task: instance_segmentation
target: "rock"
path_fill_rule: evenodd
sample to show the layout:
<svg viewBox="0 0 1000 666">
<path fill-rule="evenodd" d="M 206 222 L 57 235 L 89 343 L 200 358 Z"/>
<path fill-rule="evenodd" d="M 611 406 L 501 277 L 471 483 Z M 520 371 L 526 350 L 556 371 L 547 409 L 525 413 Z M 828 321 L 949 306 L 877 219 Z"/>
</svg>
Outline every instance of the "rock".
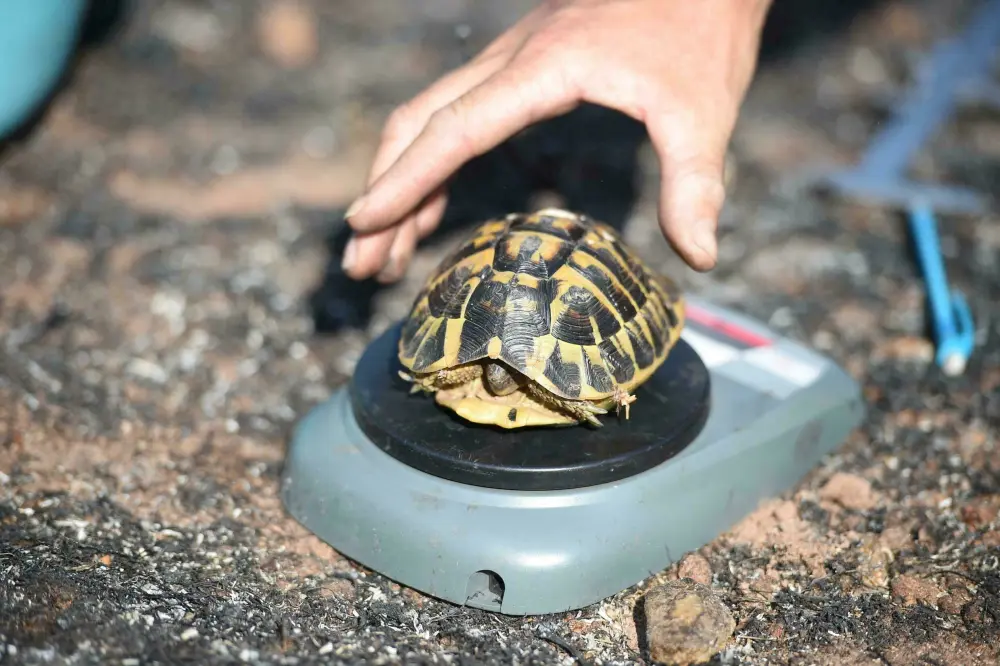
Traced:
<svg viewBox="0 0 1000 666">
<path fill-rule="evenodd" d="M 689 578 L 704 585 L 709 585 L 712 580 L 712 570 L 710 565 L 706 558 L 696 552 L 692 552 L 684 556 L 681 560 L 678 566 L 678 579 Z"/>
<path fill-rule="evenodd" d="M 862 584 L 870 588 L 886 588 L 889 583 L 889 573 L 888 568 L 893 558 L 892 552 L 877 538 L 869 538 L 862 541 L 860 548 L 861 556 L 858 571 Z"/>
<path fill-rule="evenodd" d="M 904 606 L 910 606 L 922 603 L 936 607 L 938 600 L 945 594 L 934 582 L 913 576 L 903 574 L 893 579 L 891 586 L 892 596 L 903 601 Z"/>
<path fill-rule="evenodd" d="M 654 588 L 645 597 L 646 635 L 650 656 L 657 662 L 674 666 L 686 666 L 704 662 L 723 649 L 735 629 L 735 621 L 730 611 L 708 587 L 689 579 L 679 579 Z"/>
<path fill-rule="evenodd" d="M 877 499 L 869 482 L 865 479 L 856 475 L 838 472 L 831 477 L 819 492 L 821 498 L 839 504 L 845 508 L 856 510 L 865 510 L 873 508 L 877 504 Z"/>
</svg>

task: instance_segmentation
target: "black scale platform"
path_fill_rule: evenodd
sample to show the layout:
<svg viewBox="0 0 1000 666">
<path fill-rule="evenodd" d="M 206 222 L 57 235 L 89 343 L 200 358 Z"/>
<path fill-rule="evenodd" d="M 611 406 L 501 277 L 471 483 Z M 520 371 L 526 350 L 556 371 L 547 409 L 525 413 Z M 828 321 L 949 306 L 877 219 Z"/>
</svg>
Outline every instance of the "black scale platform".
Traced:
<svg viewBox="0 0 1000 666">
<path fill-rule="evenodd" d="M 469 423 L 436 404 L 431 395 L 409 394 L 410 385 L 398 376 L 397 345 L 401 328 L 399 324 L 385 332 L 369 346 L 358 363 L 351 386 L 351 398 L 355 416 L 366 436 L 386 453 L 409 466 L 435 476 L 470 485 L 508 490 L 531 491 L 579 488 L 617 481 L 650 469 L 679 453 L 701 432 L 710 408 L 710 373 L 693 348 L 681 339 L 655 374 L 634 392 L 637 397 L 628 420 L 612 411 L 600 418 L 605 427 L 578 426 L 519 429 L 512 431 Z"/>
</svg>

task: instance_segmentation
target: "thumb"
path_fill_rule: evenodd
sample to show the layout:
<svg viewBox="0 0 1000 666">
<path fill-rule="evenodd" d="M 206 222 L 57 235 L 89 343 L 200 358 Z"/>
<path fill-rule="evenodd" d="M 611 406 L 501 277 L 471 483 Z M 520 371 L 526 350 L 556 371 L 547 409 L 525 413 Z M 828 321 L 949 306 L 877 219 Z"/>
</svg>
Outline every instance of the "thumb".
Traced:
<svg viewBox="0 0 1000 666">
<path fill-rule="evenodd" d="M 726 148 L 730 133 L 727 128 L 711 127 L 711 123 L 678 123 L 676 117 L 666 121 L 674 123 L 669 127 L 650 128 L 650 135 L 660 159 L 662 177 L 659 207 L 659 219 L 664 235 L 685 262 L 697 271 L 708 271 L 717 264 L 717 230 L 718 220 L 725 198 L 724 172 Z"/>
</svg>

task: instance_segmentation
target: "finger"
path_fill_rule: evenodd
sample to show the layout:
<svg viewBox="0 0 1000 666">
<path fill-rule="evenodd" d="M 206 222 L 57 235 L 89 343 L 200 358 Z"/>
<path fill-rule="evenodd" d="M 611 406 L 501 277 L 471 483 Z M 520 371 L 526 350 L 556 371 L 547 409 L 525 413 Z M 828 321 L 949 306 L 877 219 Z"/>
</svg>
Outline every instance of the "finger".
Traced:
<svg viewBox="0 0 1000 666">
<path fill-rule="evenodd" d="M 558 69 L 533 62 L 516 63 L 510 65 L 452 103 L 435 112 L 423 130 L 356 205 L 351 224 L 356 229 L 370 232 L 387 227 L 411 210 L 429 192 L 441 186 L 462 164 L 496 146 L 530 124 L 570 111 L 579 101 L 560 78 Z"/>
<path fill-rule="evenodd" d="M 444 77 L 423 94 L 395 111 L 386 124 L 381 144 L 378 148 L 369 173 L 369 187 L 391 165 L 421 131 L 428 117 L 438 108 L 435 104 L 443 105 L 462 94 L 479 80 L 490 75 L 486 62 L 478 67 L 462 68 Z M 368 277 L 382 270 L 388 258 L 388 252 L 395 237 L 381 234 L 356 243 L 349 242 L 350 251 L 345 250 L 341 268 L 349 275 L 358 279 Z M 358 205 L 357 201 L 348 208 L 345 217 L 348 224 L 357 231 L 357 226 L 353 222 L 353 211 Z"/>
<path fill-rule="evenodd" d="M 444 187 L 437 189 L 428 199 L 415 216 L 419 238 L 423 239 L 430 235 L 438 226 L 446 208 L 447 202 L 447 195 Z"/>
<path fill-rule="evenodd" d="M 504 66 L 541 19 L 544 12 L 542 7 L 537 7 L 494 40 L 470 63 L 444 76 L 416 98 L 396 111 L 387 123 L 369 174 L 368 184 L 375 182 L 423 130 L 429 119 L 438 109 L 451 103 Z M 384 232 L 352 237 L 345 249 L 342 265 L 344 271 L 358 280 L 384 270 L 397 234 L 390 228 Z M 423 239 L 437 227 L 446 204 L 445 188 L 439 187 L 413 215 L 418 236 Z M 345 216 L 350 225 L 353 211 L 359 205 L 357 200 L 349 207 Z"/>
<path fill-rule="evenodd" d="M 418 230 L 415 218 L 411 217 L 397 227 L 395 237 L 389 251 L 387 263 L 377 275 L 378 281 L 386 284 L 396 282 L 404 276 L 414 253 L 418 239 Z"/>
<path fill-rule="evenodd" d="M 405 249 L 402 269 L 404 274 L 418 242 L 432 233 L 439 223 L 447 202 L 446 190 L 440 188 L 423 204 L 413 213 L 407 216 L 401 224 L 370 234 L 360 236 L 359 242 L 357 234 L 349 240 L 343 255 L 342 268 L 348 275 L 356 279 L 362 279 L 383 272 L 392 260 L 394 251 Z M 413 248 L 403 248 L 402 242 L 409 242 L 408 234 L 403 241 L 399 240 L 400 228 L 410 224 L 416 231 Z"/>
<path fill-rule="evenodd" d="M 392 245 L 398 232 L 398 225 L 386 229 L 366 234 L 355 234 L 349 241 L 345 249 L 342 268 L 347 275 L 354 279 L 362 279 L 370 277 L 383 269 L 387 262 Z"/>
<path fill-rule="evenodd" d="M 651 139 L 659 155 L 662 173 L 660 204 L 660 222 L 664 235 L 686 262 L 696 271 L 709 271 L 717 262 L 717 230 L 718 220 L 725 198 L 724 173 L 725 153 L 731 131 L 731 124 L 726 120 L 701 117 L 702 123 L 675 114 L 661 116 L 648 123 Z"/>
</svg>

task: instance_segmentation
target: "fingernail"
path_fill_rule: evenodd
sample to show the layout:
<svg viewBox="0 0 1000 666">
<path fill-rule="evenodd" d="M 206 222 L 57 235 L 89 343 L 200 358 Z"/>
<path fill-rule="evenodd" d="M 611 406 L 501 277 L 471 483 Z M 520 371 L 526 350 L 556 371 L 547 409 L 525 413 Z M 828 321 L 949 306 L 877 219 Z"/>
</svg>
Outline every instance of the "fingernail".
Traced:
<svg viewBox="0 0 1000 666">
<path fill-rule="evenodd" d="M 348 208 L 345 214 L 345 218 L 349 219 L 356 215 L 363 208 L 367 198 L 363 195 L 355 200 Z"/>
<path fill-rule="evenodd" d="M 348 270 L 355 264 L 357 251 L 355 238 L 352 237 L 345 246 L 342 262 L 342 269 Z"/>
<path fill-rule="evenodd" d="M 714 260 L 717 252 L 717 240 L 715 230 L 715 223 L 711 220 L 703 220 L 695 225 L 692 238 L 693 242 Z"/>
</svg>

